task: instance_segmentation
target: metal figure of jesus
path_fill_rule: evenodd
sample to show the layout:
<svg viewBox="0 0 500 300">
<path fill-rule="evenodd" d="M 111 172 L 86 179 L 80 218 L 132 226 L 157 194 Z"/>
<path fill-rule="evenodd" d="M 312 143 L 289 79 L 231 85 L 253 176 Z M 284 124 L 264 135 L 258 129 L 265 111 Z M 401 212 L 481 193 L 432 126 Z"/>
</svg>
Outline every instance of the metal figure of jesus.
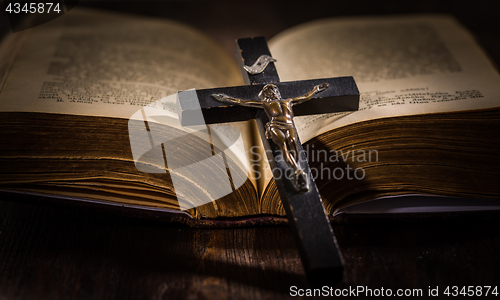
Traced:
<svg viewBox="0 0 500 300">
<path fill-rule="evenodd" d="M 259 108 L 263 108 L 270 120 L 265 126 L 266 130 L 265 135 L 266 139 L 271 139 L 280 148 L 281 152 L 291 174 L 286 174 L 287 179 L 291 180 L 295 189 L 299 192 L 305 192 L 309 191 L 309 187 L 306 173 L 300 167 L 298 163 L 299 155 L 299 149 L 297 143 L 297 131 L 293 122 L 293 115 L 292 105 L 299 104 L 308 101 L 316 94 L 328 88 L 328 83 L 324 83 L 314 87 L 313 89 L 304 95 L 293 98 L 283 99 L 277 86 L 273 84 L 268 84 L 263 87 L 258 96 L 260 100 L 246 100 L 234 98 L 223 94 L 211 94 L 214 98 L 220 101 L 250 107 Z"/>
</svg>

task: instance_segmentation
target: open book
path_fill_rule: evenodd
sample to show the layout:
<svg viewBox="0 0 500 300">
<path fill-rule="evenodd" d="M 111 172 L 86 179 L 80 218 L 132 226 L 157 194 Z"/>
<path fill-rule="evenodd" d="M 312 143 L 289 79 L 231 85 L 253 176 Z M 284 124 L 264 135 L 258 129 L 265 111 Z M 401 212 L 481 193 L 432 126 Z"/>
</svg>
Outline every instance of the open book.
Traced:
<svg viewBox="0 0 500 300">
<path fill-rule="evenodd" d="M 154 111 L 168 118 L 148 121 L 165 136 L 181 136 L 186 134 L 176 120 L 175 94 L 181 90 L 243 85 L 236 60 L 200 32 L 174 22 L 76 8 L 69 13 L 49 23 L 6 37 L 0 49 L 0 191 L 13 192 L 169 212 L 181 211 L 193 218 L 240 217 L 267 215 L 280 216 L 285 215 L 268 164 L 252 165 L 257 157 L 264 157 L 253 121 L 230 124 L 239 134 L 236 142 L 226 147 L 227 159 L 233 182 L 239 182 L 233 192 L 208 202 L 201 199 L 206 192 L 203 187 L 176 191 L 172 183 L 173 168 L 163 172 L 142 172 L 133 157 L 129 132 L 134 120 L 141 122 L 145 111 Z M 495 132 L 500 124 L 500 77 L 471 35 L 451 17 L 434 15 L 320 20 L 286 30 L 268 42 L 282 81 L 345 76 L 353 76 L 361 92 L 360 109 L 355 112 L 296 117 L 295 121 L 318 187 L 330 216 L 344 212 L 377 210 L 377 203 L 404 203 L 406 197 L 431 207 L 441 198 L 450 206 L 457 202 L 463 208 L 462 197 L 494 207 L 500 195 L 499 142 Z M 207 148 L 216 139 L 222 143 L 235 131 L 222 124 L 209 126 L 210 140 L 191 134 L 185 142 L 190 151 L 177 151 L 180 159 L 189 160 L 192 154 Z M 212 183 L 216 185 L 226 173 L 214 172 Z M 184 178 L 195 187 L 197 180 Z"/>
</svg>

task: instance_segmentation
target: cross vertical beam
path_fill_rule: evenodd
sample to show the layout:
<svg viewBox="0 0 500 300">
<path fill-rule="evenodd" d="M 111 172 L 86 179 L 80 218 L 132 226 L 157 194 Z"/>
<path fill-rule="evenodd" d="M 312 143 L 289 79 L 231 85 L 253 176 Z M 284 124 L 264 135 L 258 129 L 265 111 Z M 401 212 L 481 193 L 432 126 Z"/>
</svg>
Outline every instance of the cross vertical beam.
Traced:
<svg viewBox="0 0 500 300">
<path fill-rule="evenodd" d="M 302 170 L 306 173 L 310 188 L 308 192 L 302 193 L 296 192 L 290 181 L 286 180 L 275 180 L 284 207 L 297 245 L 308 280 L 313 283 L 323 282 L 332 284 L 342 279 L 343 270 L 343 259 L 329 220 L 323 205 L 322 200 L 311 173 L 302 145 L 298 139 L 298 144 L 300 156 L 299 163 Z M 237 39 L 237 59 L 240 66 L 245 83 L 252 85 L 280 82 L 274 63 L 270 63 L 262 73 L 254 75 L 250 74 L 244 69 L 242 65 L 252 65 L 259 56 L 264 54 L 271 55 L 264 37 Z M 285 174 L 287 166 L 282 157 L 279 147 L 271 140 L 265 139 L 265 124 L 270 121 L 264 110 L 259 109 L 256 116 L 257 126 L 265 148 L 273 152 L 266 151 L 271 169 L 281 169 L 281 174 Z"/>
</svg>

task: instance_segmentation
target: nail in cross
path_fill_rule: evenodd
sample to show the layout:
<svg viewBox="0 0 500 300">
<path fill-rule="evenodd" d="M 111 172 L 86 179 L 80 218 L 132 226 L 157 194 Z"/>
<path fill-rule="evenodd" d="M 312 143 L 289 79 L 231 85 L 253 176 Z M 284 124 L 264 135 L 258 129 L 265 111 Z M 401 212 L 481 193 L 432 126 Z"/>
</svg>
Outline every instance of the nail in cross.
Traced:
<svg viewBox="0 0 500 300">
<path fill-rule="evenodd" d="M 293 122 L 293 116 L 317 114 L 357 110 L 359 103 L 359 93 L 353 77 L 341 77 L 288 82 L 280 82 L 274 63 L 264 37 L 237 40 L 237 57 L 241 67 L 246 86 L 220 88 L 197 90 L 193 99 L 193 92 L 179 92 L 178 109 L 181 125 L 198 125 L 239 121 L 256 119 L 261 137 L 266 151 L 271 169 L 282 172 L 273 172 L 275 181 L 294 235 L 307 277 L 312 282 L 330 282 L 341 279 L 343 271 L 343 260 L 317 188 L 315 184 Z M 200 108 L 204 120 L 198 117 Z M 289 175 L 276 177 L 277 173 Z M 250 71 L 260 69 L 254 73 Z"/>
</svg>

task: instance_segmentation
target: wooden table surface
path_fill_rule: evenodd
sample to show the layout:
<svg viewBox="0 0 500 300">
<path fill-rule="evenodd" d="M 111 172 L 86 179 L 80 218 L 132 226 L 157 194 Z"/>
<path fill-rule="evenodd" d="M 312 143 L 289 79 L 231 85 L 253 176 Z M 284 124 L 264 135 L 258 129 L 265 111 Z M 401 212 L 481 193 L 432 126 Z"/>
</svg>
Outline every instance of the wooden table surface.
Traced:
<svg viewBox="0 0 500 300">
<path fill-rule="evenodd" d="M 0 299 L 266 299 L 290 298 L 290 286 L 311 288 L 305 280 L 297 250 L 288 226 L 224 229 L 197 229 L 155 221 L 125 217 L 113 214 L 84 210 L 0 201 Z M 479 221 L 469 224 L 463 220 L 448 221 L 416 222 L 333 226 L 346 262 L 345 280 L 331 287 L 340 288 L 362 285 L 372 288 L 396 289 L 419 288 L 426 293 L 429 286 L 438 286 L 500 285 L 500 222 Z"/>
<path fill-rule="evenodd" d="M 290 285 L 308 288 L 295 245 L 288 227 L 263 227 L 224 229 L 197 229 L 150 220 L 131 218 L 96 211 L 11 202 L 1 199 L 0 204 L 0 299 L 272 299 L 289 298 Z M 346 261 L 345 279 L 335 289 L 361 285 L 373 288 L 421 288 L 426 293 L 429 286 L 500 285 L 500 221 L 461 218 L 453 220 L 440 220 L 417 222 L 369 222 L 361 225 L 333 226 Z M 500 60 L 500 39 L 495 25 L 498 21 L 498 5 L 492 1 L 475 1 L 470 4 L 450 1 L 419 1 L 405 3 L 394 1 L 337 2 L 328 6 L 318 1 L 292 3 L 284 1 L 243 3 L 201 1 L 147 2 L 101 2 L 81 1 L 80 4 L 179 20 L 205 31 L 232 53 L 233 41 L 236 37 L 264 35 L 269 38 L 288 27 L 316 18 L 344 15 L 436 12 L 453 14 L 476 35 L 478 40 L 497 64 Z M 9 29 L 4 18 L 0 23 L 2 33 Z"/>
</svg>

